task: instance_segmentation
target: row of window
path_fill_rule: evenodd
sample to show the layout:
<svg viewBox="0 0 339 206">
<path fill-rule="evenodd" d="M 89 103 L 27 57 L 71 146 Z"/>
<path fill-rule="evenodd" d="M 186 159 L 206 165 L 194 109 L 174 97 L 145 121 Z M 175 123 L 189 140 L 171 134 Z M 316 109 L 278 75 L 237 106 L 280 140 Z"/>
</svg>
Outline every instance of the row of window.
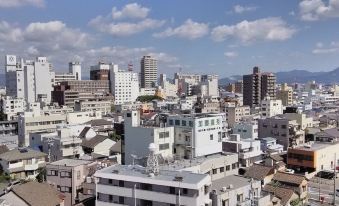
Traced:
<svg viewBox="0 0 339 206">
<path fill-rule="evenodd" d="M 35 126 L 44 125 L 59 124 L 63 123 L 63 121 L 61 120 L 57 120 L 55 121 L 50 121 L 34 122 L 26 123 L 26 126 Z"/>
<path fill-rule="evenodd" d="M 227 165 L 224 167 L 223 167 L 212 169 L 212 174 L 215 175 L 213 174 L 218 174 L 218 169 L 220 174 L 221 173 L 225 172 L 226 171 L 224 170 L 229 171 L 231 170 L 231 166 L 233 171 L 234 169 L 238 168 L 238 163 L 234 163 L 231 165 Z"/>
</svg>

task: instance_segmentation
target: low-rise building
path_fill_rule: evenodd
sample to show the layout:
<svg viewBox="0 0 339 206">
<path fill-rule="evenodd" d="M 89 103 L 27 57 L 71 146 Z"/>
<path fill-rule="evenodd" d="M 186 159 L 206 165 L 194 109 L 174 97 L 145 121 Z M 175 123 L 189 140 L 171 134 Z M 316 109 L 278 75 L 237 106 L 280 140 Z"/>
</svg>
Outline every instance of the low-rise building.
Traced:
<svg viewBox="0 0 339 206">
<path fill-rule="evenodd" d="M 198 174 L 185 171 L 172 171 L 160 170 L 157 174 L 149 173 L 145 168 L 136 165 L 132 166 L 122 165 L 115 165 L 103 169 L 96 172 L 95 175 L 99 180 L 96 187 L 97 189 L 97 197 L 96 206 L 123 205 L 176 205 L 199 206 L 211 205 L 210 193 L 211 179 L 209 175 L 203 174 Z"/>
<path fill-rule="evenodd" d="M 260 107 L 261 105 L 261 114 L 263 118 L 272 117 L 281 114 L 283 114 L 283 110 L 282 101 L 280 100 L 274 99 L 270 99 L 270 98 L 268 95 L 265 99 L 261 100 Z"/>
<path fill-rule="evenodd" d="M 26 104 L 25 99 L 21 98 L 14 98 L 10 96 L 4 96 L 6 97 L 1 97 L 0 104 L 0 109 L 6 116 L 6 120 L 10 121 L 12 120 L 16 120 L 18 116 L 18 114 L 25 111 L 26 109 Z"/>
<path fill-rule="evenodd" d="M 111 108 L 113 103 L 112 101 L 86 101 L 80 100 L 82 101 L 76 101 L 74 107 L 74 111 L 90 112 L 94 112 L 98 111 L 102 112 L 102 115 L 105 115 L 111 112 Z"/>
<path fill-rule="evenodd" d="M 226 116 L 226 120 L 228 124 L 229 127 L 233 127 L 235 123 L 239 123 L 242 119 L 242 118 L 247 117 L 250 115 L 250 107 L 248 106 L 236 106 L 234 107 L 230 106 L 232 107 L 227 107 L 223 108 L 224 113 L 225 111 Z"/>
<path fill-rule="evenodd" d="M 258 122 L 256 121 L 251 121 L 249 122 L 245 121 L 243 122 L 235 123 L 233 127 L 232 132 L 234 134 L 239 134 L 241 139 L 257 139 L 258 137 Z"/>
<path fill-rule="evenodd" d="M 288 166 L 292 168 L 299 169 L 302 171 L 306 171 L 311 172 L 325 170 L 333 170 L 335 165 L 339 163 L 339 158 L 338 154 L 335 160 L 335 155 L 339 150 L 339 142 L 333 142 L 335 143 L 327 142 L 317 142 L 315 143 L 308 143 L 299 147 L 289 148 L 287 154 L 287 162 Z"/>
<path fill-rule="evenodd" d="M 47 154 L 28 148 L 17 148 L 0 154 L 0 163 L 3 171 L 7 174 L 14 179 L 34 179 L 38 174 L 40 169 L 44 167 L 46 163 L 45 160 Z"/>
<path fill-rule="evenodd" d="M 70 206 L 74 205 L 79 202 L 79 194 L 82 190 L 83 184 L 85 182 L 86 178 L 89 174 L 94 174 L 97 168 L 97 163 L 90 161 L 81 160 L 73 159 L 63 159 L 58 161 L 50 163 L 46 165 L 47 183 L 51 185 L 59 191 L 65 196 L 65 200 L 64 205 L 66 206 Z"/>
</svg>

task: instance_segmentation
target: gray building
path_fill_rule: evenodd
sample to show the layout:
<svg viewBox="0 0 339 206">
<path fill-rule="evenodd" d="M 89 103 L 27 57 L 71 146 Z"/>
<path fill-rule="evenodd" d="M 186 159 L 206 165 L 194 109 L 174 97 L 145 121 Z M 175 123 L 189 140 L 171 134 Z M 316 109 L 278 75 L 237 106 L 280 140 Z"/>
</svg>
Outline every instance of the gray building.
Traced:
<svg viewBox="0 0 339 206">
<path fill-rule="evenodd" d="M 157 60 L 154 58 L 150 56 L 143 56 L 140 63 L 141 63 L 141 88 L 147 88 L 154 87 L 154 86 L 157 82 L 157 70 L 158 72 L 157 65 Z"/>
</svg>

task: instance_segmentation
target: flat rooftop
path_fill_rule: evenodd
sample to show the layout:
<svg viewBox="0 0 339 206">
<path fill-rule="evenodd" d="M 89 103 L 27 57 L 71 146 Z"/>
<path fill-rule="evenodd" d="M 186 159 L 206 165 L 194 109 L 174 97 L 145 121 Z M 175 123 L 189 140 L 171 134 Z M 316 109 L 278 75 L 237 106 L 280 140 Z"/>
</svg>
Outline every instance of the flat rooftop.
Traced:
<svg viewBox="0 0 339 206">
<path fill-rule="evenodd" d="M 128 181 L 142 183 L 154 184 L 161 185 L 178 187 L 180 185 L 183 187 L 194 189 L 198 189 L 205 184 L 210 182 L 210 177 L 205 174 L 201 174 L 193 173 L 186 171 L 180 171 L 160 170 L 158 175 L 151 176 L 146 173 L 146 168 L 138 165 L 114 165 L 109 167 L 108 167 L 98 171 L 95 174 L 96 177 L 109 178 Z"/>
<path fill-rule="evenodd" d="M 48 164 L 52 165 L 65 166 L 73 167 L 81 165 L 83 165 L 91 163 L 92 161 L 81 160 L 77 159 L 64 159 L 56 161 Z"/>
<path fill-rule="evenodd" d="M 337 145 L 339 146 L 339 142 L 323 142 L 319 143 L 315 143 L 311 144 L 312 145 L 306 144 L 292 149 L 307 151 L 316 151 L 322 149 L 323 149 L 330 146 Z"/>
<path fill-rule="evenodd" d="M 251 184 L 251 180 L 250 178 L 246 178 L 242 176 L 235 175 L 231 175 L 223 178 L 212 181 L 211 191 L 212 190 L 214 190 L 218 193 L 216 194 L 220 194 L 233 190 L 234 190 L 247 186 Z M 222 190 L 223 187 L 226 187 L 226 191 L 224 192 Z M 232 185 L 232 188 L 229 188 L 229 185 Z"/>
<path fill-rule="evenodd" d="M 177 160 L 171 163 L 165 164 L 160 166 L 161 169 L 170 170 L 180 170 L 200 165 L 208 161 L 211 161 L 222 158 L 225 158 L 237 155 L 238 154 L 233 153 L 223 152 L 224 153 L 219 153 L 213 154 L 206 156 L 199 157 L 192 159 L 185 159 Z"/>
</svg>

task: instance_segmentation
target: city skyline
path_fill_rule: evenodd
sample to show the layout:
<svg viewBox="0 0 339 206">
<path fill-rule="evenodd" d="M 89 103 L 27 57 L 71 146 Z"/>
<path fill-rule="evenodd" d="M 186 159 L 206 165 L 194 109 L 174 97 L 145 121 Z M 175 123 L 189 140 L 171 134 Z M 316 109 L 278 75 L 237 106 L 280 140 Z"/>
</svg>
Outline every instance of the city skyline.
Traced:
<svg viewBox="0 0 339 206">
<path fill-rule="evenodd" d="M 208 69 L 222 77 L 248 73 L 254 66 L 258 66 L 264 70 L 273 72 L 297 69 L 305 69 L 311 71 L 329 71 L 339 66 L 339 61 L 336 57 L 339 52 L 338 30 L 335 26 L 339 16 L 339 0 L 267 1 L 213 1 L 213 5 L 205 1 L 166 2 L 144 1 L 103 1 L 99 3 L 92 1 L 86 1 L 87 7 L 81 6 L 80 1 L 72 1 L 18 0 L 14 1 L 0 0 L 0 55 L 13 54 L 30 59 L 36 56 L 46 56 L 58 72 L 67 71 L 69 61 L 83 61 L 83 74 L 88 75 L 90 66 L 96 64 L 100 59 L 109 62 L 113 62 L 126 69 L 129 62 L 134 63 L 134 71 L 140 72 L 140 60 L 143 55 L 153 55 L 158 61 L 159 73 L 165 73 L 170 75 L 182 68 L 185 73 L 203 73 Z M 0 64 L 4 65 L 4 58 L 0 58 Z"/>
</svg>

